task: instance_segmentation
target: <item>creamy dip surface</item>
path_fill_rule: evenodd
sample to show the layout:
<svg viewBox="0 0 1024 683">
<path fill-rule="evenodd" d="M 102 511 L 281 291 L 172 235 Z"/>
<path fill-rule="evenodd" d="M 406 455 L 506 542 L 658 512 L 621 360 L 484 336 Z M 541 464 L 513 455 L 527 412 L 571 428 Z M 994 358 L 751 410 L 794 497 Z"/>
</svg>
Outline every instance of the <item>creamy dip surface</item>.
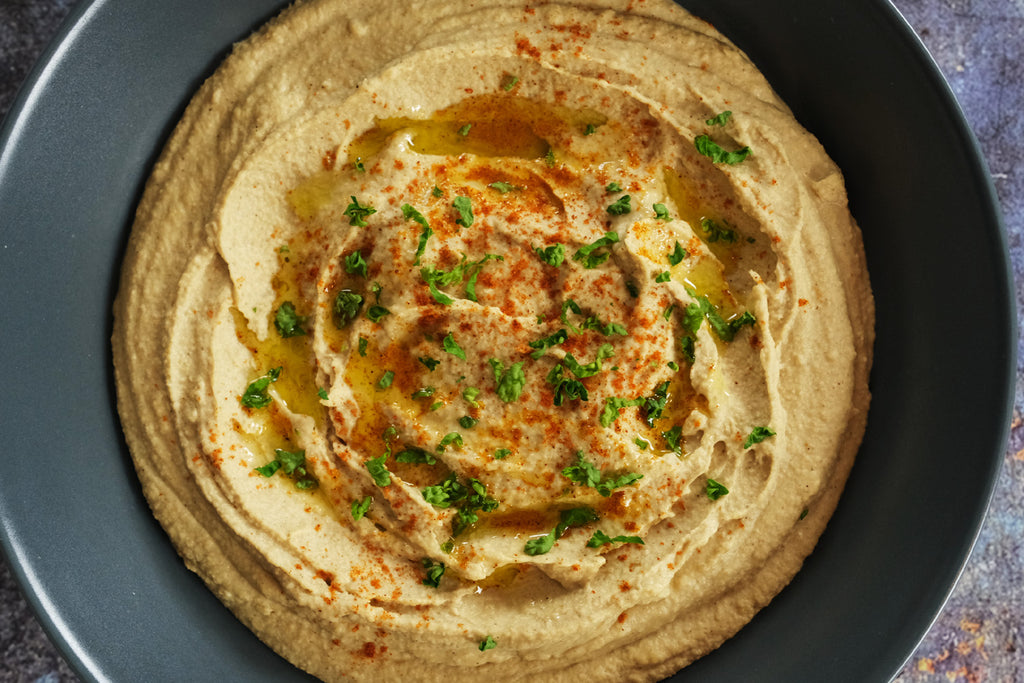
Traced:
<svg viewBox="0 0 1024 683">
<path fill-rule="evenodd" d="M 874 314 L 859 232 L 848 211 L 841 173 L 741 52 L 712 28 L 669 2 L 474 3 L 312 0 L 293 6 L 237 48 L 195 97 L 152 174 L 127 251 L 113 338 L 120 413 L 145 494 L 184 559 L 258 636 L 295 664 L 326 680 L 656 680 L 681 668 L 734 634 L 794 576 L 831 515 L 863 434 Z"/>
</svg>

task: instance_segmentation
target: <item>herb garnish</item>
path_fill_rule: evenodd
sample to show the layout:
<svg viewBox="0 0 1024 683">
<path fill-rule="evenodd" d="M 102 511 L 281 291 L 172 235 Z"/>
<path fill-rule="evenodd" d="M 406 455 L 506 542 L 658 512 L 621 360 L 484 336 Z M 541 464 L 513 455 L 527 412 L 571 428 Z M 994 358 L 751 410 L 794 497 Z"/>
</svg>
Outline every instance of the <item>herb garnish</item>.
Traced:
<svg viewBox="0 0 1024 683">
<path fill-rule="evenodd" d="M 277 381 L 283 368 L 279 366 L 270 370 L 264 375 L 250 382 L 240 399 L 241 405 L 248 408 L 260 409 L 269 405 L 273 399 L 269 396 L 268 389 L 270 384 Z"/>
<path fill-rule="evenodd" d="M 371 505 L 373 498 L 369 495 L 361 500 L 353 501 L 351 505 L 351 513 L 354 521 L 357 521 L 364 517 Z"/>
<path fill-rule="evenodd" d="M 346 209 L 343 214 L 350 219 L 350 224 L 357 227 L 365 227 L 369 224 L 364 219 L 375 212 L 377 210 L 369 206 L 362 206 L 355 196 L 350 196 L 351 202 Z"/>
<path fill-rule="evenodd" d="M 336 316 L 336 326 L 340 328 L 348 324 L 356 318 L 364 302 L 364 296 L 348 290 L 340 290 L 335 298 L 333 309 Z"/>
<path fill-rule="evenodd" d="M 682 428 L 680 425 L 676 425 L 666 431 L 661 433 L 662 436 L 671 450 L 678 455 L 682 456 L 681 436 L 682 438 Z"/>
<path fill-rule="evenodd" d="M 378 323 L 386 316 L 390 314 L 390 310 L 380 305 L 374 305 L 367 310 L 366 317 L 373 322 Z"/>
<path fill-rule="evenodd" d="M 552 334 L 547 337 L 527 343 L 529 347 L 535 349 L 530 355 L 535 360 L 543 356 L 547 349 L 563 343 L 568 339 L 568 332 L 563 328 Z"/>
<path fill-rule="evenodd" d="M 645 424 L 649 427 L 653 427 L 655 419 L 661 418 L 669 397 L 668 390 L 670 382 L 667 380 L 657 386 L 650 397 L 646 397 L 641 407 Z"/>
<path fill-rule="evenodd" d="M 525 374 L 522 369 L 523 362 L 515 363 L 506 369 L 503 362 L 491 357 L 488 361 L 494 372 L 497 394 L 502 401 L 509 403 L 516 401 L 521 395 L 526 382 Z"/>
<path fill-rule="evenodd" d="M 631 536 L 619 535 L 615 537 L 610 537 L 600 530 L 596 530 L 586 544 L 587 547 L 594 548 L 600 547 L 606 544 L 619 543 L 634 543 L 644 545 L 644 541 L 639 536 Z"/>
<path fill-rule="evenodd" d="M 305 450 L 291 452 L 280 449 L 275 449 L 275 459 L 263 466 L 254 468 L 258 473 L 267 478 L 271 477 L 279 470 L 293 479 L 295 487 L 302 490 L 308 490 L 315 489 L 318 485 L 316 478 L 305 469 Z"/>
<path fill-rule="evenodd" d="M 457 536 L 469 526 L 479 520 L 477 511 L 491 512 L 500 504 L 488 495 L 485 487 L 479 480 L 471 478 L 464 483 L 459 483 L 457 473 L 452 473 L 438 485 L 427 487 L 421 491 L 425 501 L 436 507 L 443 508 L 453 507 L 457 510 L 452 522 L 453 536 Z"/>
<path fill-rule="evenodd" d="M 558 267 L 564 262 L 565 256 L 565 246 L 559 242 L 544 248 L 536 247 L 534 249 L 540 259 L 545 263 L 554 267 Z"/>
<path fill-rule="evenodd" d="M 613 231 L 608 231 L 602 237 L 587 245 L 581 247 L 573 254 L 573 260 L 582 262 L 584 268 L 589 269 L 595 268 L 605 262 L 610 257 L 610 250 L 603 250 L 602 247 L 608 247 L 620 241 L 617 233 Z"/>
<path fill-rule="evenodd" d="M 621 488 L 631 485 L 643 478 L 642 474 L 632 472 L 623 474 L 617 477 L 604 475 L 598 467 L 586 459 L 583 450 L 578 450 L 575 455 L 575 460 L 573 464 L 563 469 L 562 474 L 572 482 L 584 485 L 597 490 L 602 497 L 609 497 L 614 489 Z"/>
<path fill-rule="evenodd" d="M 587 507 L 580 507 L 563 510 L 560 514 L 560 520 L 554 529 L 544 536 L 531 539 L 525 544 L 524 551 L 527 555 L 533 556 L 545 554 L 551 550 L 554 544 L 569 528 L 583 526 L 596 521 L 600 518 L 595 511 Z"/>
<path fill-rule="evenodd" d="M 442 346 L 444 351 L 461 359 L 466 361 L 466 356 L 465 352 L 454 339 L 453 335 L 450 331 L 442 341 Z"/>
<path fill-rule="evenodd" d="M 276 311 L 274 324 L 279 334 L 282 338 L 286 338 L 306 335 L 306 331 L 302 326 L 307 318 L 298 315 L 292 302 L 286 300 Z"/>
<path fill-rule="evenodd" d="M 368 263 L 363 259 L 360 249 L 351 253 L 344 258 L 344 266 L 346 273 L 366 277 L 368 270 Z"/>
<path fill-rule="evenodd" d="M 479 651 L 485 651 L 497 647 L 497 643 L 493 636 L 489 635 L 479 643 Z"/>
<path fill-rule="evenodd" d="M 474 220 L 471 201 L 469 197 L 463 196 L 457 196 L 453 201 L 452 206 L 455 208 L 459 215 L 455 222 L 457 224 L 467 228 L 473 224 Z"/>
<path fill-rule="evenodd" d="M 599 419 L 601 426 L 607 428 L 618 418 L 620 409 L 627 407 L 633 407 L 643 405 L 645 398 L 625 399 L 617 397 L 606 397 L 605 404 L 602 413 Z"/>
<path fill-rule="evenodd" d="M 732 115 L 732 111 L 727 110 L 718 114 L 712 118 L 706 120 L 705 123 L 710 126 L 725 126 L 728 122 Z"/>
<path fill-rule="evenodd" d="M 390 452 L 390 448 L 381 455 L 376 458 L 372 458 L 364 461 L 364 465 L 371 476 L 375 484 L 379 487 L 387 487 L 391 482 L 390 473 L 385 464 Z"/>
<path fill-rule="evenodd" d="M 449 445 L 454 445 L 455 448 L 460 449 L 464 444 L 462 436 L 457 432 L 450 432 L 443 437 L 435 449 L 439 454 L 443 454 Z"/>
<path fill-rule="evenodd" d="M 426 367 L 427 367 L 430 372 L 433 372 L 440 363 L 442 361 L 428 357 L 418 357 L 418 361 Z"/>
<path fill-rule="evenodd" d="M 394 379 L 395 373 L 390 370 L 386 370 L 380 378 L 376 384 L 377 388 L 381 390 L 389 388 L 392 384 Z"/>
<path fill-rule="evenodd" d="M 700 135 L 695 140 L 695 146 L 698 152 L 710 159 L 715 163 L 724 163 L 730 165 L 735 165 L 740 163 L 746 159 L 751 153 L 750 147 L 746 146 L 739 150 L 735 151 L 727 151 L 711 140 L 708 135 Z"/>
<path fill-rule="evenodd" d="M 413 220 L 423 227 L 419 237 L 413 265 L 419 265 L 421 258 L 425 251 L 427 243 L 433 232 L 424 216 L 407 202 L 401 206 L 403 217 L 407 220 Z"/>
<path fill-rule="evenodd" d="M 657 220 L 661 220 L 665 222 L 670 222 L 673 220 L 666 206 L 660 203 L 655 203 L 652 207 L 655 213 L 655 217 Z"/>
<path fill-rule="evenodd" d="M 730 228 L 724 227 L 717 222 L 709 218 L 703 218 L 700 222 L 702 229 L 707 235 L 706 242 L 711 243 L 716 242 L 720 240 L 729 243 L 735 243 L 737 238 L 735 230 Z"/>
<path fill-rule="evenodd" d="M 777 433 L 769 427 L 765 426 L 756 426 L 747 437 L 743 444 L 743 448 L 749 448 L 756 443 L 760 443 L 769 437 L 773 436 Z"/>
<path fill-rule="evenodd" d="M 678 241 L 675 241 L 674 248 L 667 256 L 669 263 L 673 266 L 677 265 L 688 256 L 688 252 L 682 247 Z"/>
<path fill-rule="evenodd" d="M 611 215 L 618 216 L 629 214 L 632 210 L 630 203 L 631 199 L 630 195 L 623 195 L 612 204 L 606 207 L 606 212 Z"/>
<path fill-rule="evenodd" d="M 710 478 L 709 477 L 706 481 L 705 491 L 708 498 L 714 501 L 729 493 L 729 490 L 722 484 Z"/>
<path fill-rule="evenodd" d="M 421 559 L 421 563 L 426 572 L 426 577 L 422 581 L 423 584 L 431 587 L 438 588 L 441 579 L 446 569 L 444 563 L 435 563 L 430 557 L 425 557 Z"/>
<path fill-rule="evenodd" d="M 701 296 L 694 302 L 688 305 L 684 313 L 683 327 L 690 332 L 695 334 L 700 327 L 703 319 L 707 319 L 708 323 L 722 341 L 731 342 L 743 326 L 756 324 L 756 318 L 748 311 L 727 321 L 720 315 L 715 307 L 710 302 L 706 296 Z"/>
</svg>

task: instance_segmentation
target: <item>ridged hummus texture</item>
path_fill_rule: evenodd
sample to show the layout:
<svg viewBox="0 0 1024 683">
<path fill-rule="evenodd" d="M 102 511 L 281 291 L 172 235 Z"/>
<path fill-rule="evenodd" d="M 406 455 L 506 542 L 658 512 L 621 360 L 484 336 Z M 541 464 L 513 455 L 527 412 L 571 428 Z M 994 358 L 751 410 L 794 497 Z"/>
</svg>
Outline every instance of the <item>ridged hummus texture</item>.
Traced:
<svg viewBox="0 0 1024 683">
<path fill-rule="evenodd" d="M 304 0 L 239 45 L 196 94 L 153 171 L 138 210 L 115 307 L 114 351 L 120 415 L 147 500 L 187 564 L 251 630 L 294 664 L 327 681 L 451 680 L 652 681 L 668 676 L 731 636 L 788 583 L 812 549 L 835 506 L 865 429 L 874 310 L 859 231 L 849 213 L 841 173 L 741 51 L 708 25 L 666 0 L 581 2 Z"/>
</svg>

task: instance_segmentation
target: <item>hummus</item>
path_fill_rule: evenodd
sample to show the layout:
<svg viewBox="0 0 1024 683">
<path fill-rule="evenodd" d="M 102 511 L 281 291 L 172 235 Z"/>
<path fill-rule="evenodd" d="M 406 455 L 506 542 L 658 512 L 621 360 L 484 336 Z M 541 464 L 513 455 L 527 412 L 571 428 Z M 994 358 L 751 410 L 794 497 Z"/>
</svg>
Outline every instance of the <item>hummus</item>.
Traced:
<svg viewBox="0 0 1024 683">
<path fill-rule="evenodd" d="M 308 0 L 292 7 L 237 48 L 195 96 L 153 173 L 136 216 L 115 308 L 114 354 L 122 422 L 148 501 L 185 561 L 247 626 L 284 657 L 324 680 L 655 680 L 676 671 L 733 635 L 790 580 L 816 542 L 837 502 L 865 427 L 874 314 L 860 235 L 848 211 L 841 173 L 739 50 L 715 30 L 667 1 L 587 0 L 570 3 Z"/>
</svg>

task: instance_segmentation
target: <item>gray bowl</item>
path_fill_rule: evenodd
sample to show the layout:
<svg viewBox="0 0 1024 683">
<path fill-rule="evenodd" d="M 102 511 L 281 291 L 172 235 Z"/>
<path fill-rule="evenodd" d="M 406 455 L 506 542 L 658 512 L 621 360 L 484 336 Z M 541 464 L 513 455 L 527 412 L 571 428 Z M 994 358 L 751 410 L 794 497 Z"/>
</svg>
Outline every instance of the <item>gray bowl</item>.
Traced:
<svg viewBox="0 0 1024 683">
<path fill-rule="evenodd" d="M 866 438 L 837 514 L 798 578 L 737 637 L 672 679 L 678 681 L 885 681 L 894 676 L 935 617 L 967 558 L 990 497 L 1006 440 L 1011 410 L 1015 325 L 1005 238 L 980 153 L 959 109 L 927 53 L 894 9 L 882 0 L 754 3 L 741 0 L 688 0 L 682 3 L 711 22 L 747 51 L 807 127 L 817 135 L 846 174 L 853 211 L 863 229 L 878 312 L 872 406 Z M 127 233 L 147 172 L 193 91 L 237 41 L 279 9 L 281 0 L 181 0 L 171 3 L 96 0 L 79 5 L 34 71 L 0 133 L 0 288 L 4 402 L 0 415 L 6 462 L 0 482 L 0 546 L 49 634 L 84 680 L 280 681 L 309 679 L 256 640 L 181 563 L 141 496 L 115 414 L 109 345 L 110 307 Z"/>
</svg>

